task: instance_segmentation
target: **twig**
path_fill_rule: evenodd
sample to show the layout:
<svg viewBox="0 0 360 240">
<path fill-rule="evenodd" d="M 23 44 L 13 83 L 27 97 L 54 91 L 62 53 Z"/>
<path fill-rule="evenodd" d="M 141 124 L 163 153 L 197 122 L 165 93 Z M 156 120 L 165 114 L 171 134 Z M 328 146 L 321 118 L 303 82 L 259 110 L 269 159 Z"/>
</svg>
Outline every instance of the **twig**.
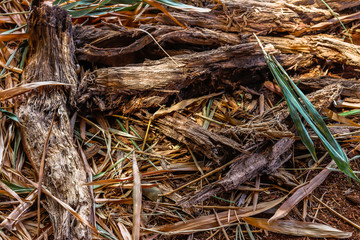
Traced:
<svg viewBox="0 0 360 240">
<path fill-rule="evenodd" d="M 221 228 L 222 232 L 223 232 L 226 239 L 229 240 L 230 240 L 230 239 L 225 230 L 221 222 L 221 220 L 220 220 L 218 215 L 214 209 L 213 210 L 214 214 L 218 223 Z"/>
</svg>

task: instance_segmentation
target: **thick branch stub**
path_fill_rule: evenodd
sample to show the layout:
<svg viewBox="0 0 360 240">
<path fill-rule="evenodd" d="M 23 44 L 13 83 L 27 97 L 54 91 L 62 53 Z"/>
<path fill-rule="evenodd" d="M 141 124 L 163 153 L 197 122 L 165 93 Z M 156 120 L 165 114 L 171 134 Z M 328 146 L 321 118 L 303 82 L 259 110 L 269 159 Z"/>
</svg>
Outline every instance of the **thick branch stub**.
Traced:
<svg viewBox="0 0 360 240">
<path fill-rule="evenodd" d="M 62 88 L 47 87 L 30 93 L 25 98 L 18 101 L 17 113 L 23 125 L 21 128 L 22 142 L 28 158 L 35 168 L 39 170 L 43 148 L 53 116 L 55 120 L 49 140 L 44 171 L 44 187 L 56 197 L 68 204 L 79 213 L 81 217 L 90 222 L 90 214 L 93 202 L 89 188 L 83 184 L 88 182 L 84 164 L 79 155 L 73 142 L 67 105 L 69 100 L 66 91 Z M 72 84 L 74 90 L 77 83 L 77 77 L 75 69 L 74 50 L 71 29 L 71 18 L 66 11 L 58 7 L 43 6 L 34 9 L 29 18 L 30 46 L 29 62 L 22 75 L 22 82 L 53 81 Z M 91 239 L 91 232 L 85 227 L 66 210 L 51 198 L 47 198 L 44 206 L 49 213 L 55 232 L 55 239 Z"/>
</svg>

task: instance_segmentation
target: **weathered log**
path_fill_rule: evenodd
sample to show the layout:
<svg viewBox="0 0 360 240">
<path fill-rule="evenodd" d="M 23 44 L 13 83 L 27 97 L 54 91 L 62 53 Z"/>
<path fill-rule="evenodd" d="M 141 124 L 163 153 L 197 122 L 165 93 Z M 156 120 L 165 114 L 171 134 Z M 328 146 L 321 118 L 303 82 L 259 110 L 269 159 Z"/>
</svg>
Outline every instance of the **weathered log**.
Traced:
<svg viewBox="0 0 360 240">
<path fill-rule="evenodd" d="M 102 68 L 86 75 L 83 79 L 77 95 L 79 107 L 85 106 L 89 109 L 95 106 L 103 110 L 117 109 L 122 102 L 121 112 L 131 112 L 141 108 L 151 108 L 167 103 L 170 97 L 176 94 L 182 98 L 193 97 L 205 94 L 213 89 L 234 89 L 237 84 L 251 84 L 260 83 L 267 77 L 258 70 L 268 69 L 256 42 L 226 46 L 213 50 L 175 56 L 171 59 L 165 58 L 158 60 L 150 60 L 143 63 L 111 68 Z M 311 66 L 317 61 L 323 61 L 330 66 L 335 64 L 339 66 L 344 65 L 351 69 L 360 69 L 360 48 L 336 38 L 327 36 L 307 36 L 299 38 L 260 37 L 263 42 L 273 47 L 280 62 L 284 67 L 299 70 Z M 356 75 L 356 70 L 348 73 Z"/>
<path fill-rule="evenodd" d="M 226 89 L 234 89 L 237 84 L 254 84 L 262 82 L 265 77 L 260 70 L 268 69 L 262 53 L 257 43 L 254 42 L 241 44 L 233 46 L 225 46 L 214 50 L 174 56 L 172 59 L 168 58 L 157 60 L 150 60 L 140 64 L 127 65 L 122 67 L 102 68 L 88 74 L 83 78 L 77 94 L 77 101 L 79 108 L 94 109 L 106 110 L 117 109 L 122 104 L 121 111 L 126 113 L 134 111 L 141 108 L 146 108 L 157 107 L 161 104 L 165 104 L 170 96 L 176 95 L 182 98 L 189 98 L 199 96 L 215 90 Z M 312 65 L 312 54 L 299 55 L 291 54 L 281 54 L 277 57 L 284 67 L 289 67 L 295 65 L 304 68 Z"/>
<path fill-rule="evenodd" d="M 25 98 L 19 99 L 16 112 L 21 122 L 22 143 L 28 158 L 39 172 L 42 154 L 47 136 L 50 130 L 50 126 L 53 119 L 54 121 L 47 148 L 44 171 L 44 187 L 56 197 L 71 206 L 84 219 L 90 222 L 91 210 L 93 202 L 89 188 L 84 185 L 87 181 L 87 175 L 83 161 L 79 155 L 73 142 L 68 113 L 69 92 L 62 88 L 47 87 L 29 93 Z M 41 81 L 56 81 L 72 85 L 72 90 L 77 86 L 77 79 L 74 58 L 74 47 L 72 39 L 72 25 L 71 18 L 65 11 L 58 7 L 43 6 L 39 8 L 34 8 L 29 18 L 30 48 L 29 62 L 22 75 L 22 83 Z M 48 196 L 44 206 L 49 213 L 55 233 L 55 239 L 91 239 L 91 231 L 70 214 L 70 213 Z"/>
</svg>

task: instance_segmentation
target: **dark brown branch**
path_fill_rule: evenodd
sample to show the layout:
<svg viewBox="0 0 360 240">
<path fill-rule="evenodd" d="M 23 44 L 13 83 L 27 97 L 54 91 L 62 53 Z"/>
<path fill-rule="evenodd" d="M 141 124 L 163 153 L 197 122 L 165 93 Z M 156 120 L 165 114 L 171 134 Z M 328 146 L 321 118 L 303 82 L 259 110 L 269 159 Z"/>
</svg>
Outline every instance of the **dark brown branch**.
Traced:
<svg viewBox="0 0 360 240">
<path fill-rule="evenodd" d="M 251 179 L 260 174 L 264 173 L 268 174 L 274 171 L 291 158 L 292 154 L 291 147 L 295 140 L 290 138 L 283 138 L 274 145 L 250 155 L 245 155 L 238 161 L 232 164 L 229 171 L 226 176 L 214 183 L 207 185 L 199 192 L 196 195 L 184 200 L 180 203 L 186 207 L 191 207 L 191 206 L 207 199 L 210 197 L 215 195 L 220 192 L 234 190 L 244 182 Z"/>
</svg>

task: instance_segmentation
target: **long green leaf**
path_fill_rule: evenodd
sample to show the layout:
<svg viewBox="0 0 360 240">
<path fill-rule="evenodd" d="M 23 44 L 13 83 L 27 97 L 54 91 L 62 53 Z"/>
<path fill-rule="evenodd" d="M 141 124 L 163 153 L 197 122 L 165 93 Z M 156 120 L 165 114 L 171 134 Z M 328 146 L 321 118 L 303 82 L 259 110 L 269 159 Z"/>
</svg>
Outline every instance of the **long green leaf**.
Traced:
<svg viewBox="0 0 360 240">
<path fill-rule="evenodd" d="M 299 134 L 302 141 L 309 151 L 315 160 L 317 160 L 314 145 L 301 120 L 300 115 L 302 116 L 307 123 L 314 131 L 321 141 L 326 149 L 341 171 L 349 177 L 354 179 L 359 182 L 360 182 L 359 178 L 355 175 L 350 166 L 348 158 L 339 144 L 330 132 L 325 123 L 322 117 L 300 89 L 296 85 L 274 56 L 269 56 L 263 48 L 262 48 L 267 63 L 271 72 L 274 77 L 276 82 L 282 91 L 289 108 L 290 115 Z M 261 46 L 260 40 L 259 42 Z"/>
<path fill-rule="evenodd" d="M 7 111 L 3 109 L 0 109 L 0 113 L 1 112 L 10 119 L 19 123 L 20 123 L 19 119 L 18 118 L 14 113 Z"/>
</svg>

